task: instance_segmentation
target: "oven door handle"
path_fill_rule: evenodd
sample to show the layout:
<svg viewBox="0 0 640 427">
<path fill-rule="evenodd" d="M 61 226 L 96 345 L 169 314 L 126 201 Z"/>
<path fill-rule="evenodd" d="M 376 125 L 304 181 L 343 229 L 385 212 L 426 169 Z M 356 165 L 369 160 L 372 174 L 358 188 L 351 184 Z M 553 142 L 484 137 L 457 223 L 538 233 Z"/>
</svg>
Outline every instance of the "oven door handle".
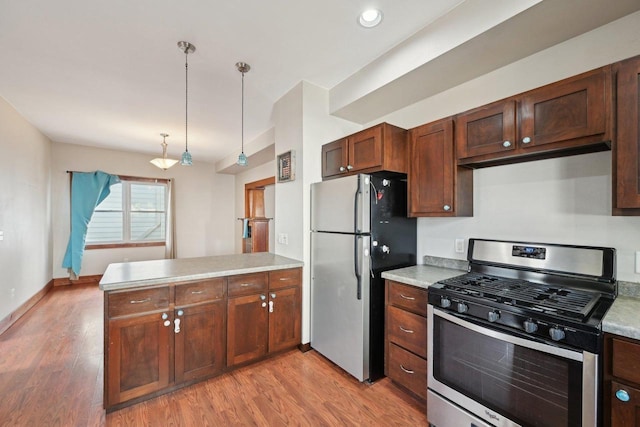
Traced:
<svg viewBox="0 0 640 427">
<path fill-rule="evenodd" d="M 519 346 L 573 360 L 583 362 L 584 357 L 582 352 L 574 351 L 563 348 L 541 343 L 539 342 L 500 332 L 489 327 L 485 327 L 469 322 L 449 313 L 440 310 L 431 305 L 427 305 L 433 316 L 438 316 L 458 325 L 478 333 L 504 341 Z M 430 324 L 433 324 L 433 318 L 429 319 Z"/>
</svg>

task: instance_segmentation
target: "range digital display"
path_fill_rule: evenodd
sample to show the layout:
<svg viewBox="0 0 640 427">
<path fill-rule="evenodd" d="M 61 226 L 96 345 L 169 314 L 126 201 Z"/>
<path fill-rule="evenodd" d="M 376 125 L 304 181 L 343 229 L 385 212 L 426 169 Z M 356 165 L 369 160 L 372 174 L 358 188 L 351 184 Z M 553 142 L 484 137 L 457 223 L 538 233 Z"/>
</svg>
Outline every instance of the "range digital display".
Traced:
<svg viewBox="0 0 640 427">
<path fill-rule="evenodd" d="M 517 245 L 513 245 L 512 250 L 512 255 L 518 257 L 538 259 L 542 260 L 546 259 L 546 248 L 542 247 L 524 246 Z"/>
</svg>

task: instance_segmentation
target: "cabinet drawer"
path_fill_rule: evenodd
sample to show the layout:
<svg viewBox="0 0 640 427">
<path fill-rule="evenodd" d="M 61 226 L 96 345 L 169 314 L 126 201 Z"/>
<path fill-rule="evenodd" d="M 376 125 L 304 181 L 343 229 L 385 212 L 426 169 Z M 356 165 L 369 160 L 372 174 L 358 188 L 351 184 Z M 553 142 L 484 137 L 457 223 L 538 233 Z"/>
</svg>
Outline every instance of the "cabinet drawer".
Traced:
<svg viewBox="0 0 640 427">
<path fill-rule="evenodd" d="M 300 286 L 302 281 L 301 268 L 295 268 L 293 269 L 277 270 L 269 272 L 269 289 L 277 289 L 289 287 L 294 286 Z"/>
<path fill-rule="evenodd" d="M 164 287 L 130 291 L 114 292 L 110 292 L 107 297 L 109 306 L 108 313 L 109 318 L 158 310 L 169 307 L 169 286 Z"/>
<path fill-rule="evenodd" d="M 175 305 L 178 306 L 218 300 L 224 297 L 225 293 L 225 278 L 217 278 L 213 279 L 175 285 Z"/>
<path fill-rule="evenodd" d="M 387 329 L 389 342 L 390 341 L 426 359 L 427 347 L 427 318 L 408 312 L 392 306 L 387 307 L 388 320 Z"/>
<path fill-rule="evenodd" d="M 640 384 L 640 344 L 631 342 L 624 340 L 613 338 L 612 341 L 612 372 L 614 376 L 620 378 Z"/>
<path fill-rule="evenodd" d="M 268 272 L 262 272 L 260 273 L 256 273 L 232 276 L 228 277 L 228 295 L 231 297 L 241 295 L 246 295 L 261 292 L 266 292 L 268 287 Z"/>
<path fill-rule="evenodd" d="M 393 344 L 389 344 L 388 374 L 390 378 L 422 398 L 427 398 L 427 361 Z"/>
<path fill-rule="evenodd" d="M 423 289 L 412 286 L 401 284 L 396 282 L 388 281 L 388 301 L 391 305 L 402 308 L 425 317 L 427 316 L 427 291 Z"/>
</svg>

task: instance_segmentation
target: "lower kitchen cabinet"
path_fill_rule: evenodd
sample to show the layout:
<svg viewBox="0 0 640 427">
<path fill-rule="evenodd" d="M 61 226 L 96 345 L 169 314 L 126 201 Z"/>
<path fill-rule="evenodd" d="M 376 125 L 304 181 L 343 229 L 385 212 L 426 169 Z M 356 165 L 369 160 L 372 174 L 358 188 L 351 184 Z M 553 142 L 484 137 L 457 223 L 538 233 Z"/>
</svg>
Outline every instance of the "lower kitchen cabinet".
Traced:
<svg viewBox="0 0 640 427">
<path fill-rule="evenodd" d="M 615 335 L 607 334 L 605 338 L 605 383 L 604 388 L 605 420 L 604 424 L 613 427 L 627 427 L 640 426 L 640 341 L 633 340 Z"/>
<path fill-rule="evenodd" d="M 139 289 L 110 291 L 105 294 L 105 379 L 104 406 L 107 410 L 116 409 L 222 373 L 237 365 L 260 359 L 273 352 L 294 348 L 301 341 L 301 268 L 246 274 Z"/>
<path fill-rule="evenodd" d="M 387 280 L 385 292 L 386 296 L 385 369 L 385 374 L 394 382 L 400 385 L 420 398 L 427 399 L 427 291 L 424 289 Z"/>
</svg>

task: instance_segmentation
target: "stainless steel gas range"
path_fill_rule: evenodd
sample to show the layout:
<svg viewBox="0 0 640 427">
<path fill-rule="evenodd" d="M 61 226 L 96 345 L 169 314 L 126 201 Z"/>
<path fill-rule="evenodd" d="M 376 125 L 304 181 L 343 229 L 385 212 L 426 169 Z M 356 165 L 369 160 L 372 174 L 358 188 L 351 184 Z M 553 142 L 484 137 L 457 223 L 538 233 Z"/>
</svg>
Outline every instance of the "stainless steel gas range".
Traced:
<svg viewBox="0 0 640 427">
<path fill-rule="evenodd" d="M 428 389 L 427 412 L 429 423 L 435 427 L 484 426 L 577 426 L 588 427 L 600 425 L 601 411 L 602 319 L 613 302 L 617 292 L 615 276 L 615 249 L 608 248 L 475 239 L 470 239 L 468 253 L 469 273 L 439 282 L 429 287 L 428 304 Z"/>
</svg>

